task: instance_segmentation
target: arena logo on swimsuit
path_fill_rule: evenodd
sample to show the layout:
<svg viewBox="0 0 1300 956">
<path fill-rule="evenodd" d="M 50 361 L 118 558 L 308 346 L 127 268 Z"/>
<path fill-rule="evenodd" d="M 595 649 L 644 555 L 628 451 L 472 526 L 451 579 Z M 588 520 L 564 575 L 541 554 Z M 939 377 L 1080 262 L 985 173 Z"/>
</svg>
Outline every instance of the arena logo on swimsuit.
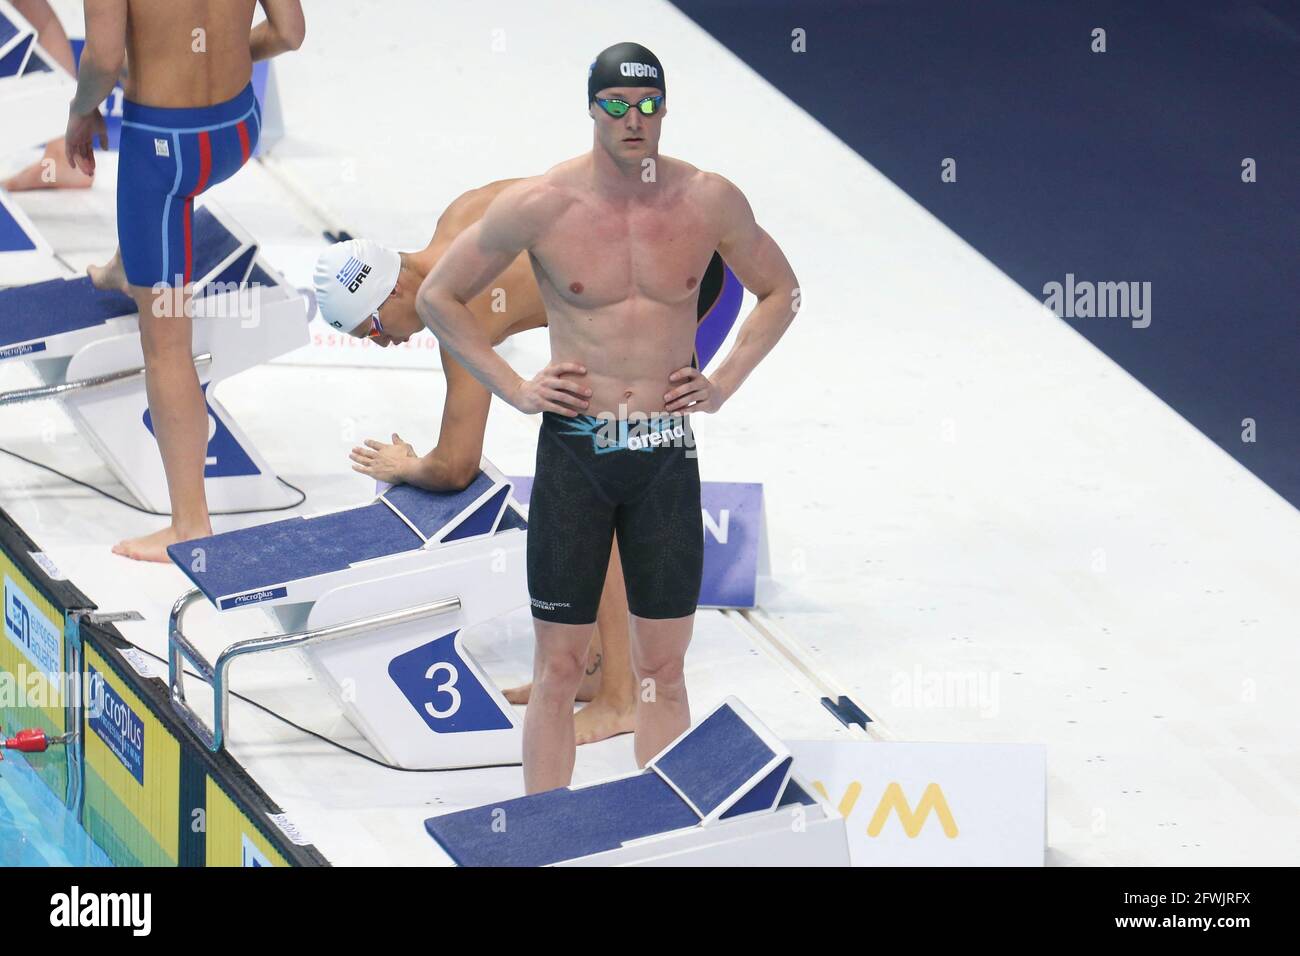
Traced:
<svg viewBox="0 0 1300 956">
<path fill-rule="evenodd" d="M 620 65 L 620 74 L 626 77 L 641 77 L 658 78 L 658 70 L 653 66 L 641 63 L 625 62 Z"/>
<path fill-rule="evenodd" d="M 355 257 L 349 257 L 345 264 L 336 275 L 336 279 L 347 288 L 349 293 L 355 293 L 361 286 L 371 271 L 371 267 Z"/>
<path fill-rule="evenodd" d="M 685 437 L 685 431 L 682 425 L 678 425 L 645 435 L 629 435 L 626 447 L 630 450 L 640 450 L 649 446 L 657 446 L 668 443 L 675 439 L 681 439 Z"/>
</svg>

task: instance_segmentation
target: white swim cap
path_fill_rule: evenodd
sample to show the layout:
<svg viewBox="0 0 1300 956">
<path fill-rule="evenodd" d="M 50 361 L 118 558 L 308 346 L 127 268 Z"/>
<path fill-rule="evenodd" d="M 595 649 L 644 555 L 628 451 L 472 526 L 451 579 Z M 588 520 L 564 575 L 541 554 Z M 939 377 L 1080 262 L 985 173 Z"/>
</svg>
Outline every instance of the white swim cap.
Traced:
<svg viewBox="0 0 1300 956">
<path fill-rule="evenodd" d="M 331 327 L 351 333 L 382 305 L 396 285 L 401 263 L 399 254 L 371 240 L 352 239 L 331 245 L 318 257 L 314 279 L 315 292 L 320 315 Z"/>
</svg>

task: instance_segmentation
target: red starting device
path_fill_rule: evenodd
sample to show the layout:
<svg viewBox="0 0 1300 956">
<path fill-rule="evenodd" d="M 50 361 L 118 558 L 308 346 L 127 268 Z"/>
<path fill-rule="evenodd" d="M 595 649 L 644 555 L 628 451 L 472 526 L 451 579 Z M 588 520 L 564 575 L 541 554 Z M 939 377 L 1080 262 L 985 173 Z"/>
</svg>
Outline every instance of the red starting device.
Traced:
<svg viewBox="0 0 1300 956">
<path fill-rule="evenodd" d="M 62 744 L 66 744 L 72 737 L 71 733 L 53 737 L 47 736 L 44 730 L 37 728 L 29 728 L 18 731 L 13 737 L 6 739 L 0 736 L 0 760 L 3 760 L 3 749 L 15 750 L 26 753 L 42 753 L 47 751 L 50 746 Z"/>
</svg>

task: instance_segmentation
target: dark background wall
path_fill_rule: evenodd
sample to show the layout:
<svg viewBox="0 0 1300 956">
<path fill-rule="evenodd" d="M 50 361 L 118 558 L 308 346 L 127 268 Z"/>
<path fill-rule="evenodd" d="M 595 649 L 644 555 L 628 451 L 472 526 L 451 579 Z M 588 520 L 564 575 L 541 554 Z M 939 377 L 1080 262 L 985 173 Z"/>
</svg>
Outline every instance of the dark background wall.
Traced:
<svg viewBox="0 0 1300 956">
<path fill-rule="evenodd" d="M 1300 4 L 1277 0 L 1205 2 L 1056 2 L 1052 0 L 811 0 L 676 0 L 676 5 L 1035 296 L 1043 299 L 1043 286 L 1073 273 L 1079 280 L 1151 282 L 1151 325 L 1137 330 L 1126 319 L 1063 319 L 1294 505 L 1300 508 L 1300 229 Z M 941 162 L 948 156 L 957 162 L 957 183 L 940 182 Z M 1107 53 L 1092 53 L 1092 30 L 1105 29 Z M 807 53 L 792 52 L 792 30 L 806 30 Z M 1242 161 L 1256 160 L 1258 182 L 1242 182 Z M 1257 421 L 1257 442 L 1242 442 L 1242 420 Z"/>
</svg>

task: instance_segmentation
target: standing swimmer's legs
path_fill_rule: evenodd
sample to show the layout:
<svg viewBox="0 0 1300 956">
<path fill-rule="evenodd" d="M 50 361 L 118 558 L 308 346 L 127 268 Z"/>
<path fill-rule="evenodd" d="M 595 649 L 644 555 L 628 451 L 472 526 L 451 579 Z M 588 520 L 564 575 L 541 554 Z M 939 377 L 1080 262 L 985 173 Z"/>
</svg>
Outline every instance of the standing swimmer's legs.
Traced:
<svg viewBox="0 0 1300 956">
<path fill-rule="evenodd" d="M 167 545 L 212 534 L 204 486 L 204 470 L 208 436 L 208 416 L 192 355 L 192 323 L 189 317 L 189 292 L 165 287 L 156 295 L 153 290 L 131 285 L 130 290 L 139 310 L 139 325 L 144 356 L 147 395 L 151 418 L 167 480 L 172 512 L 171 525 L 155 533 L 117 543 L 113 553 L 140 560 L 168 563 Z"/>
<path fill-rule="evenodd" d="M 523 761 L 525 789 L 529 794 L 566 786 L 570 783 L 575 760 L 575 742 L 573 708 L 576 692 L 584 672 L 587 650 L 595 624 L 573 625 L 548 622 L 534 618 L 536 645 L 532 689 L 523 727 Z"/>
<path fill-rule="evenodd" d="M 580 745 L 631 732 L 635 729 L 637 686 L 631 663 L 630 640 L 630 621 L 621 561 L 615 540 L 597 614 L 597 632 L 588 655 L 587 676 L 594 672 L 598 679 L 594 695 L 575 715 L 576 742 Z"/>
<path fill-rule="evenodd" d="M 684 660 L 693 632 L 694 614 L 683 617 L 664 619 L 649 619 L 632 615 L 632 664 L 639 684 L 636 706 L 634 749 L 638 765 L 644 767 L 648 761 L 690 727 L 690 713 L 684 676 Z"/>
</svg>

